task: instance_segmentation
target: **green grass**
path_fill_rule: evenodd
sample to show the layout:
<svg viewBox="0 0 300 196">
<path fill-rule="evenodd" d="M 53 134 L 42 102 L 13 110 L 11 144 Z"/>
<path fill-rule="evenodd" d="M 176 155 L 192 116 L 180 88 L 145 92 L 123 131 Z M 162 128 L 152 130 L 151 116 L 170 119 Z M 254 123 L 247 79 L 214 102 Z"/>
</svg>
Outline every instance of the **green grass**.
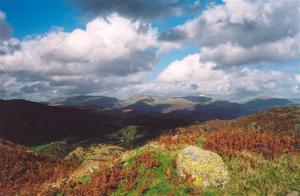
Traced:
<svg viewBox="0 0 300 196">
<path fill-rule="evenodd" d="M 118 135 L 119 135 L 121 139 L 129 141 L 132 140 L 134 140 L 144 135 L 143 134 L 143 133 L 139 131 L 139 126 L 133 125 L 131 125 L 121 129 L 118 133 Z"/>
<path fill-rule="evenodd" d="M 154 157 L 158 159 L 161 165 L 157 168 L 152 169 L 149 171 L 145 171 L 141 174 L 146 174 L 150 175 L 153 174 L 157 177 L 153 180 L 149 180 L 149 190 L 145 191 L 145 195 L 157 195 L 171 193 L 171 192 L 175 194 L 176 195 L 181 195 L 188 192 L 185 186 L 176 186 L 171 184 L 169 179 L 170 177 L 175 178 L 179 178 L 176 173 L 175 169 L 173 166 L 173 161 L 172 157 L 169 153 L 165 152 L 159 152 L 159 151 L 153 153 Z M 148 175 L 143 175 L 142 178 L 146 176 Z M 144 180 L 147 180 L 147 176 L 146 179 Z"/>
<path fill-rule="evenodd" d="M 113 144 L 121 146 L 129 149 L 133 149 L 135 147 L 134 143 L 137 141 L 141 140 L 143 138 L 147 137 L 147 132 L 137 125 L 130 125 L 125 127 L 124 127 L 113 133 L 106 136 L 106 140 L 105 142 L 113 143 Z"/>
<path fill-rule="evenodd" d="M 69 150 L 70 146 L 67 143 L 67 139 L 63 139 L 65 140 L 61 140 L 50 143 L 40 145 L 31 147 L 32 150 L 36 152 L 45 153 L 46 153 L 53 156 L 60 158 L 64 158 L 68 153 L 70 149 Z"/>
<path fill-rule="evenodd" d="M 251 161 L 245 160 L 242 157 L 230 158 L 225 159 L 225 162 L 228 167 L 230 173 L 231 179 L 229 183 L 223 187 L 211 188 L 204 191 L 212 193 L 219 195 L 229 194 L 234 195 L 249 195 L 253 194 L 270 195 L 283 195 L 290 191 L 296 190 L 296 191 L 300 192 L 300 155 L 283 155 L 273 160 L 266 160 L 259 155 L 254 155 L 253 159 L 260 163 L 256 166 L 251 166 Z"/>
<path fill-rule="evenodd" d="M 257 154 L 247 152 L 243 152 L 240 156 L 229 158 L 223 158 L 229 170 L 231 179 L 229 183 L 222 187 L 209 188 L 202 190 L 200 195 L 271 195 L 284 195 L 289 192 L 295 190 L 300 192 L 300 155 L 290 155 L 286 154 L 271 160 L 266 159 Z M 170 176 L 174 179 L 179 179 L 172 163 L 176 156 L 175 151 L 161 150 L 156 150 L 154 151 L 150 151 L 160 164 L 158 168 L 146 169 L 143 165 L 139 165 L 139 170 L 137 178 L 137 183 L 134 189 L 130 190 L 124 190 L 122 187 L 122 182 L 119 187 L 114 193 L 114 195 L 138 195 L 141 188 L 145 183 L 149 186 L 143 193 L 143 195 L 165 195 L 169 193 L 172 193 L 176 195 L 190 195 L 191 186 L 188 183 L 184 182 L 178 185 L 173 185 L 170 181 Z M 135 156 L 124 163 L 128 169 L 134 165 Z M 146 151 L 141 152 L 145 153 Z"/>
<path fill-rule="evenodd" d="M 78 178 L 77 181 L 79 184 L 83 185 L 90 181 L 91 177 L 91 174 L 89 173 L 86 174 Z"/>
<path fill-rule="evenodd" d="M 201 195 L 285 195 L 291 191 L 296 191 L 300 192 L 300 153 L 292 155 L 287 154 L 271 159 L 266 159 L 262 156 L 258 154 L 250 152 L 242 152 L 233 157 L 222 157 L 230 173 L 230 181 L 222 187 L 213 187 L 202 190 Z M 171 193 L 174 195 L 182 196 L 191 194 L 191 185 L 187 182 L 182 181 L 178 182 L 180 178 L 177 174 L 172 161 L 176 159 L 176 155 L 181 148 L 169 150 L 158 147 L 146 146 L 133 150 L 129 157 L 124 160 L 123 167 L 128 170 L 134 166 L 138 166 L 138 172 L 135 186 L 130 190 L 124 190 L 123 185 L 128 182 L 125 180 L 120 181 L 118 186 L 112 195 L 118 196 L 121 195 L 144 195 L 148 196 L 157 195 L 166 195 Z M 137 163 L 137 157 L 146 153 L 151 153 L 154 158 L 159 162 L 159 166 L 150 169 L 146 168 L 143 164 Z M 50 144 L 46 144 L 34 147 L 35 151 L 43 152 L 48 150 L 53 144 L 63 145 L 66 141 L 60 141 Z M 84 184 L 91 180 L 91 175 L 86 175 L 79 179 L 80 184 Z M 130 137 L 134 134 L 130 131 L 134 130 L 132 127 L 128 130 L 123 131 Z M 196 141 L 198 147 L 202 147 L 204 140 L 201 138 Z M 172 182 L 177 179 L 177 183 Z M 146 186 L 148 188 L 142 188 Z"/>
<path fill-rule="evenodd" d="M 165 195 L 169 193 L 173 193 L 176 195 L 187 195 L 188 191 L 187 187 L 183 185 L 174 185 L 170 183 L 170 178 L 179 178 L 176 173 L 175 167 L 174 169 L 173 164 L 174 155 L 166 151 L 156 151 L 152 152 L 153 156 L 160 162 L 159 166 L 154 168 L 148 169 L 142 164 L 139 165 L 138 170 L 137 183 L 134 189 L 130 190 L 124 190 L 121 185 L 126 182 L 121 182 L 120 186 L 114 193 L 114 195 L 137 195 L 141 194 L 142 187 L 146 184 L 148 188 L 142 192 L 145 196 L 160 195 Z M 128 169 L 134 165 L 135 158 L 134 156 L 133 158 L 129 159 L 125 164 Z"/>
<path fill-rule="evenodd" d="M 32 149 L 37 152 L 44 152 L 48 150 L 51 146 L 59 144 L 66 144 L 66 140 L 59 140 L 61 141 L 51 142 L 53 143 L 48 143 L 36 146 L 33 146 Z"/>
<path fill-rule="evenodd" d="M 205 139 L 201 137 L 196 139 L 196 143 L 198 147 L 202 148 L 205 141 Z"/>
</svg>

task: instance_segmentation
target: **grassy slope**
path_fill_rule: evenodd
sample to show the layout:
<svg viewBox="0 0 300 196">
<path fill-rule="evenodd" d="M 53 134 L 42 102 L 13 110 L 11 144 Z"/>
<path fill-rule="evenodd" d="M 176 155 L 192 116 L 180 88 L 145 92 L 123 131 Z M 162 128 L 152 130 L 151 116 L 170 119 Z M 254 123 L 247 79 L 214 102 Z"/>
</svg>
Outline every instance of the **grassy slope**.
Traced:
<svg viewBox="0 0 300 196">
<path fill-rule="evenodd" d="M 133 151 L 127 155 L 122 163 L 122 170 L 129 170 L 134 167 L 137 167 L 137 175 L 132 187 L 129 188 L 125 186 L 133 180 L 123 179 L 119 181 L 116 189 L 112 189 L 110 194 L 115 195 L 139 195 L 143 192 L 143 195 L 187 195 L 191 194 L 220 195 L 246 195 L 259 193 L 264 195 L 269 194 L 276 194 L 281 195 L 294 190 L 300 191 L 300 154 L 286 154 L 279 156 L 274 159 L 267 159 L 260 155 L 255 153 L 243 151 L 234 157 L 225 157 L 224 160 L 229 170 L 231 178 L 230 182 L 223 187 L 209 188 L 204 190 L 200 190 L 191 186 L 191 181 L 181 179 L 177 176 L 174 162 L 177 152 L 182 148 L 176 149 L 166 149 L 159 147 L 152 147 L 146 146 Z M 153 167 L 147 167 L 147 161 L 143 163 L 138 158 L 146 154 L 151 154 L 154 160 L 156 160 L 159 164 Z M 92 179 L 87 185 L 86 189 L 90 190 L 92 194 L 97 195 L 97 189 L 92 190 L 90 185 L 95 185 L 96 178 Z M 98 187 L 102 185 L 97 185 Z"/>
<path fill-rule="evenodd" d="M 237 157 L 225 158 L 224 160 L 230 172 L 231 180 L 228 184 L 222 187 L 201 190 L 202 193 L 207 193 L 220 195 L 227 194 L 247 195 L 256 193 L 269 194 L 283 194 L 292 190 L 296 190 L 300 191 L 300 155 L 290 155 L 286 154 L 278 157 L 272 160 L 265 159 L 260 155 L 254 153 L 244 152 Z M 177 183 L 173 181 L 179 180 L 174 167 L 172 163 L 176 155 L 176 151 L 172 150 L 154 150 L 152 152 L 154 157 L 158 160 L 160 164 L 158 168 L 147 169 L 146 170 L 142 163 L 139 167 L 139 173 L 137 179 L 137 186 L 131 190 L 125 190 L 119 187 L 115 193 L 117 195 L 134 195 L 144 183 L 148 183 L 148 188 L 144 193 L 147 195 L 155 195 L 172 193 L 176 195 L 184 195 L 193 192 L 188 182 L 181 182 Z M 147 177 L 153 175 L 153 178 Z"/>
<path fill-rule="evenodd" d="M 204 193 L 207 195 L 238 195 L 261 194 L 282 195 L 295 190 L 300 192 L 300 174 L 299 131 L 297 127 L 300 121 L 299 108 L 278 108 L 235 120 L 229 121 L 216 121 L 195 125 L 177 130 L 175 133 L 167 134 L 163 135 L 154 142 L 139 149 L 135 149 L 126 155 L 122 162 L 124 169 L 131 167 L 137 166 L 138 170 L 134 186 L 126 187 L 127 182 L 123 179 L 118 182 L 116 188 L 113 188 L 110 193 L 114 195 L 138 195 L 142 192 L 146 195 L 178 195 L 199 194 Z M 188 145 L 197 145 L 203 148 L 208 148 L 221 154 L 229 170 L 231 178 L 230 182 L 223 187 L 210 188 L 203 190 L 198 190 L 191 186 L 189 180 L 182 180 L 176 175 L 176 171 L 173 163 L 176 157 L 177 151 Z M 145 168 L 145 164 L 140 162 L 138 157 L 148 153 L 152 154 L 155 160 L 159 161 L 159 166 L 151 168 Z M 225 137 L 224 132 L 232 132 L 230 137 Z M 92 178 L 89 184 L 97 183 Z M 246 133 L 240 132 L 242 130 L 248 131 Z M 224 151 L 225 147 L 229 149 Z M 216 148 L 219 144 L 220 148 Z"/>
</svg>

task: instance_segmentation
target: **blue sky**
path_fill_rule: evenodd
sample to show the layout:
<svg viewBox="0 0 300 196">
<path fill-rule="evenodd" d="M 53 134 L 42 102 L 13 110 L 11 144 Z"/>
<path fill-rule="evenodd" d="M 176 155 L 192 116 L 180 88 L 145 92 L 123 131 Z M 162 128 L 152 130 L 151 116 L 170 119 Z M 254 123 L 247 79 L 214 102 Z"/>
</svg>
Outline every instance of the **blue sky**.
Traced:
<svg viewBox="0 0 300 196">
<path fill-rule="evenodd" d="M 47 32 L 51 27 L 56 26 L 60 26 L 69 31 L 77 27 L 81 27 L 85 24 L 80 20 L 80 16 L 78 12 L 75 7 L 68 4 L 63 1 L 65 0 L 45 0 L 41 1 L 37 0 L 0 0 L 0 9 L 7 14 L 7 21 L 14 27 L 14 31 L 13 35 L 18 38 L 21 39 L 29 35 L 36 34 L 41 34 Z"/>
<path fill-rule="evenodd" d="M 51 27 L 56 26 L 63 27 L 66 31 L 70 31 L 76 28 L 82 28 L 88 20 L 93 17 L 88 14 L 83 13 L 75 6 L 71 2 L 64 0 L 42 0 L 44 1 L 36 0 L 1 0 L 0 5 L 0 9 L 7 14 L 7 20 L 14 28 L 14 36 L 21 39 L 29 35 L 36 34 L 41 34 L 47 32 Z M 182 24 L 193 16 L 191 13 L 187 15 L 179 16 L 178 17 L 172 16 L 167 18 L 162 21 L 157 20 L 152 22 L 154 26 L 160 30 L 164 30 Z M 203 4 L 201 5 L 206 6 L 207 2 L 202 0 Z M 197 11 L 200 12 L 201 10 Z"/>
<path fill-rule="evenodd" d="M 0 5 L 0 10 L 4 11 L 7 15 L 7 20 L 13 27 L 13 36 L 19 39 L 24 39 L 28 36 L 44 34 L 56 27 L 62 27 L 64 30 L 69 32 L 76 28 L 83 28 L 88 20 L 93 17 L 79 11 L 80 10 L 70 2 L 63 0 L 25 0 L 27 1 L 19 0 L 1 0 Z M 177 59 L 180 59 L 187 55 L 198 51 L 198 49 L 194 46 L 189 45 L 182 50 L 173 51 L 161 57 L 149 76 L 149 80 L 154 79 L 168 64 Z M 186 14 L 188 15 L 176 16 L 171 16 L 162 20 L 156 20 L 150 23 L 159 30 L 157 31 L 163 31 L 174 27 L 183 23 L 192 18 L 196 14 Z M 196 12 L 200 13 L 205 7 L 209 5 L 209 1 L 201 0 L 202 9 Z M 221 3 L 221 1 L 217 1 L 213 3 Z M 194 0 L 190 0 L 191 4 Z"/>
<path fill-rule="evenodd" d="M 204 95 L 227 99 L 247 99 L 260 96 L 299 97 L 300 89 L 300 53 L 299 0 L 272 0 L 268 1 L 236 0 L 217 1 L 193 0 L 186 1 L 178 0 L 154 1 L 138 0 L 125 0 L 121 2 L 106 0 L 0 0 L 0 83 L 0 98 L 27 98 L 37 100 L 45 100 L 59 96 L 71 96 L 81 94 L 101 94 L 120 97 L 125 97 L 143 94 L 178 96 L 183 95 Z"/>
</svg>

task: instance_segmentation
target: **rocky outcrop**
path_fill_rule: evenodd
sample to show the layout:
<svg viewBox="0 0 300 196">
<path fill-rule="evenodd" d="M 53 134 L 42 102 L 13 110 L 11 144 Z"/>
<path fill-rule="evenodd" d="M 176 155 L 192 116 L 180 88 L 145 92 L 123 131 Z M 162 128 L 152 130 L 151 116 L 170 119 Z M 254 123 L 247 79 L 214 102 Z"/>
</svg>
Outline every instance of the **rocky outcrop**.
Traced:
<svg viewBox="0 0 300 196">
<path fill-rule="evenodd" d="M 178 175 L 184 178 L 188 177 L 192 178 L 193 186 L 200 188 L 203 188 L 211 186 L 217 186 L 226 184 L 230 179 L 228 170 L 226 166 L 221 157 L 217 154 L 213 152 L 205 150 L 195 146 L 189 146 L 184 149 L 177 155 L 176 164 Z"/>
</svg>

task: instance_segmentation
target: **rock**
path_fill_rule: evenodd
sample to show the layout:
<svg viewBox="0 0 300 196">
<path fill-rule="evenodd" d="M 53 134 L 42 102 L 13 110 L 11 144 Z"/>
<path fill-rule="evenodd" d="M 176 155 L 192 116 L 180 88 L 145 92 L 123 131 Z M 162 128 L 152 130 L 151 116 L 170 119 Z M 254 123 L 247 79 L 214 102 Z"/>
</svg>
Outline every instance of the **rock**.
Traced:
<svg viewBox="0 0 300 196">
<path fill-rule="evenodd" d="M 217 154 L 213 152 L 205 150 L 195 146 L 189 146 L 178 153 L 176 161 L 178 175 L 184 178 L 188 176 L 192 177 L 193 186 L 199 188 L 203 188 L 211 186 L 217 186 L 226 184 L 230 179 L 228 170 L 226 166 L 221 157 Z"/>
<path fill-rule="evenodd" d="M 100 144 L 98 145 L 86 148 L 81 147 L 77 147 L 76 149 L 69 153 L 70 154 L 64 158 L 67 160 L 76 160 L 84 162 L 96 161 L 100 163 L 101 162 L 106 163 L 104 162 L 109 162 L 113 159 L 115 158 L 119 158 L 125 151 L 126 150 L 118 146 Z"/>
</svg>

